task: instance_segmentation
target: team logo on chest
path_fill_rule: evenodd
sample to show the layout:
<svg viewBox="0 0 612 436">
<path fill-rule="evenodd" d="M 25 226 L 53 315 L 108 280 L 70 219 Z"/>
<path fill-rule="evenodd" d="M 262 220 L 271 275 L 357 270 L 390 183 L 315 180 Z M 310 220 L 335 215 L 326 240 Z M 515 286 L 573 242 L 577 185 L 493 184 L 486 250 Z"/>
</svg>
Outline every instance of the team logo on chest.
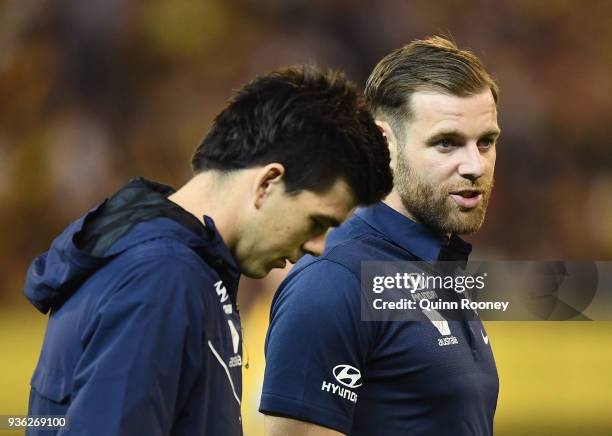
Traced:
<svg viewBox="0 0 612 436">
<path fill-rule="evenodd" d="M 457 337 L 451 334 L 450 327 L 448 321 L 443 318 L 437 311 L 432 309 L 427 311 L 422 312 L 429 318 L 433 325 L 438 331 L 442 338 L 438 338 L 437 342 L 440 347 L 452 345 L 456 345 L 459 343 Z"/>
<path fill-rule="evenodd" d="M 240 341 L 240 334 L 233 321 L 230 315 L 233 313 L 232 304 L 229 298 L 229 295 L 225 286 L 221 280 L 214 283 L 215 291 L 219 298 L 219 302 L 222 306 L 223 310 L 227 317 L 227 323 L 232 342 L 233 353 L 234 355 L 230 357 L 228 364 L 229 368 L 240 366 L 242 365 L 242 359 L 240 354 L 238 354 Z"/>
<path fill-rule="evenodd" d="M 232 314 L 232 306 L 231 302 L 227 303 L 229 299 L 229 296 L 226 288 L 221 280 L 219 280 L 214 284 L 216 293 L 219 297 L 219 300 L 222 305 L 224 312 L 228 315 Z"/>
</svg>

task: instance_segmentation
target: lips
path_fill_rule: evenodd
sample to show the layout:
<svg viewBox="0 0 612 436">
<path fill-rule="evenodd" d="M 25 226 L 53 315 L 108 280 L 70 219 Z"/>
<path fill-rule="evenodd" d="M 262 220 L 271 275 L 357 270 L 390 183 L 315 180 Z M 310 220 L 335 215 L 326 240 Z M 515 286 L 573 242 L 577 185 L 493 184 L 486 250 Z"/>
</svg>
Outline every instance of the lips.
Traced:
<svg viewBox="0 0 612 436">
<path fill-rule="evenodd" d="M 478 190 L 468 189 L 457 191 L 450 194 L 454 201 L 461 207 L 467 209 L 472 209 L 478 206 L 478 205 L 482 200 L 482 191 Z"/>
</svg>

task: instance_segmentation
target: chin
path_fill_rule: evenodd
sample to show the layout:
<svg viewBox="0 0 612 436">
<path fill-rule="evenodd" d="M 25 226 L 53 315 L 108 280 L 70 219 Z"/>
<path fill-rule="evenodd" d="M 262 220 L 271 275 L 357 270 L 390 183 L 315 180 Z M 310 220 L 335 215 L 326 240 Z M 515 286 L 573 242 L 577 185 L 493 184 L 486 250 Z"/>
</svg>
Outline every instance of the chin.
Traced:
<svg viewBox="0 0 612 436">
<path fill-rule="evenodd" d="M 476 216 L 469 216 L 464 218 L 448 224 L 448 227 L 451 233 L 455 233 L 459 235 L 469 235 L 477 232 L 481 228 L 484 221 L 484 213 L 481 213 Z"/>
<path fill-rule="evenodd" d="M 266 277 L 270 271 L 270 268 L 265 267 L 262 265 L 252 265 L 254 264 L 249 265 L 239 264 L 239 269 L 240 267 L 241 274 L 249 278 L 256 279 L 260 279 Z"/>
<path fill-rule="evenodd" d="M 252 271 L 254 270 L 250 270 L 248 271 L 242 271 L 242 274 L 246 276 L 247 277 L 254 279 L 261 279 L 266 277 L 270 271 L 271 270 L 266 270 L 264 271 L 260 270 Z"/>
</svg>

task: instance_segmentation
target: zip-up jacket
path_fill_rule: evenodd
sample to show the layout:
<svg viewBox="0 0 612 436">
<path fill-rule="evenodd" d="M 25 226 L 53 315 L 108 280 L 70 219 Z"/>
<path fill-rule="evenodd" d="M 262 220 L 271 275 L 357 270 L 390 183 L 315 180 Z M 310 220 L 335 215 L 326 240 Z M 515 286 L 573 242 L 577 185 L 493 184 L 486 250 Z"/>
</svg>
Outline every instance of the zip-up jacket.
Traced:
<svg viewBox="0 0 612 436">
<path fill-rule="evenodd" d="M 31 381 L 29 415 L 67 415 L 68 426 L 55 432 L 30 429 L 28 435 L 191 435 L 242 435 L 240 410 L 242 349 L 240 322 L 236 299 L 240 271 L 210 218 L 204 217 L 205 224 L 166 198 L 173 192 L 172 188 L 141 179 L 134 179 L 124 188 L 69 226 L 53 242 L 49 250 L 34 260 L 27 273 L 25 295 L 41 313 L 50 313 L 40 357 Z"/>
</svg>

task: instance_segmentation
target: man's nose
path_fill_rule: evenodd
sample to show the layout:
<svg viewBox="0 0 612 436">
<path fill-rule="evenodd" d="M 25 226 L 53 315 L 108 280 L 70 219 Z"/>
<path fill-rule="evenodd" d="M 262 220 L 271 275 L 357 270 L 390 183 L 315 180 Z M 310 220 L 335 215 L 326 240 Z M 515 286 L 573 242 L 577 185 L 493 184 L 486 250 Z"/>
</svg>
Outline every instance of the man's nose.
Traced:
<svg viewBox="0 0 612 436">
<path fill-rule="evenodd" d="M 323 233 L 317 237 L 309 240 L 305 242 L 302 246 L 302 250 L 306 253 L 310 254 L 314 256 L 320 256 L 324 251 L 325 247 L 325 243 L 326 233 Z"/>
<path fill-rule="evenodd" d="M 462 147 L 460 156 L 461 160 L 458 169 L 459 174 L 463 177 L 473 181 L 481 177 L 484 173 L 484 158 L 481 154 L 480 150 L 475 142 L 474 143 L 470 143 Z"/>
</svg>

